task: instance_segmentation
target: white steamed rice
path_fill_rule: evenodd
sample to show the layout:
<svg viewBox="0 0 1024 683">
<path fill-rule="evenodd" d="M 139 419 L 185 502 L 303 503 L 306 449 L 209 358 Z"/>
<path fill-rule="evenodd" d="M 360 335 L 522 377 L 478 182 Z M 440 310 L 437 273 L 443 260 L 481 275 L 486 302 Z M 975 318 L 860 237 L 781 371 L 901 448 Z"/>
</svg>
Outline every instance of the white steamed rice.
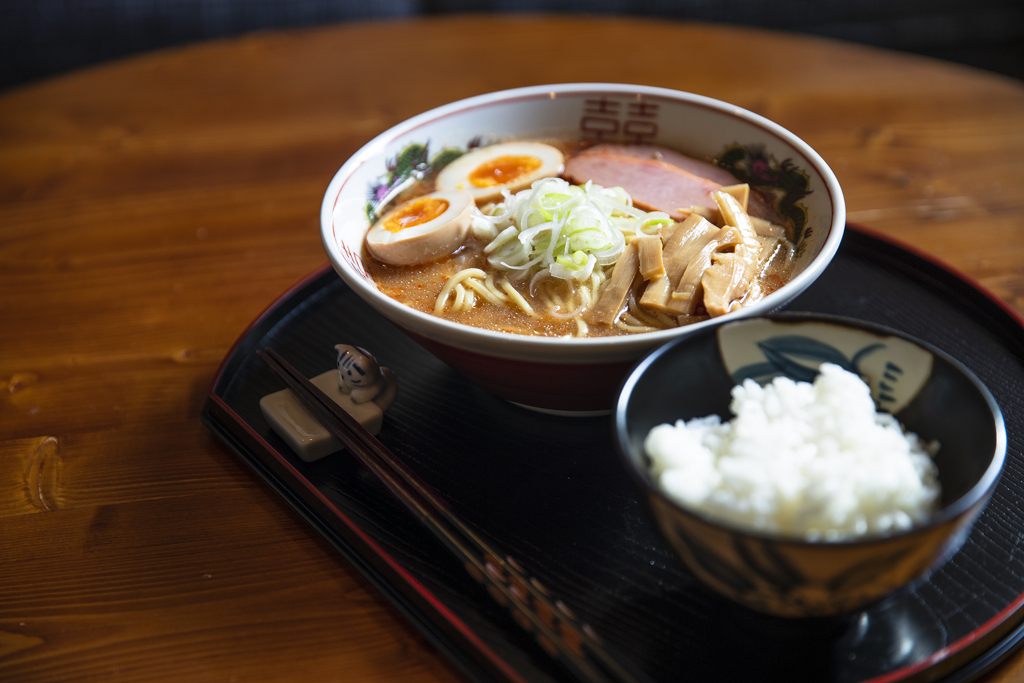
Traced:
<svg viewBox="0 0 1024 683">
<path fill-rule="evenodd" d="M 779 377 L 763 388 L 751 379 L 733 389 L 731 409 L 737 417 L 724 424 L 717 415 L 654 427 L 644 441 L 652 473 L 666 494 L 682 505 L 737 526 L 768 534 L 826 541 L 898 533 L 924 521 L 936 510 L 941 492 L 933 457 L 939 444 L 925 444 L 915 433 L 905 433 L 893 415 L 876 412 L 869 388 L 858 376 L 832 364 L 824 364 L 813 385 Z"/>
</svg>

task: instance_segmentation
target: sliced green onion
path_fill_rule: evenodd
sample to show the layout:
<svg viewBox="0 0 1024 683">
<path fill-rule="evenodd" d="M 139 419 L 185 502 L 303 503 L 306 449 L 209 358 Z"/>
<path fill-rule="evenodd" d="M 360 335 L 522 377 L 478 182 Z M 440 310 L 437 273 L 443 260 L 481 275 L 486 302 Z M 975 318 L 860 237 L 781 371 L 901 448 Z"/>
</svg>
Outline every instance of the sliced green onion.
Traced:
<svg viewBox="0 0 1024 683">
<path fill-rule="evenodd" d="M 621 188 L 606 188 L 588 183 L 584 186 L 574 186 L 559 178 L 547 178 L 535 182 L 533 186 L 514 195 L 505 194 L 504 201 L 489 220 L 495 222 L 497 234 L 485 249 L 490 263 L 514 279 L 536 275 L 546 270 L 551 276 L 566 280 L 589 279 L 594 268 L 614 265 L 624 248 L 626 239 L 643 231 L 654 233 L 664 224 L 672 222 L 665 213 L 648 213 L 635 208 L 629 195 Z"/>
</svg>

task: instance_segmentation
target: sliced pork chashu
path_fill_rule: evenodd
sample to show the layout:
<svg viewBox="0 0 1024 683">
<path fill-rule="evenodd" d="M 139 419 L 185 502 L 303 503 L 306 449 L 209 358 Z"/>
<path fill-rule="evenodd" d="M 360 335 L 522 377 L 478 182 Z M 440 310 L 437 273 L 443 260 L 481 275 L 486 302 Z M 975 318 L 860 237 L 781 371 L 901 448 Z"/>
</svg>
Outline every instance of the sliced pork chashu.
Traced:
<svg viewBox="0 0 1024 683">
<path fill-rule="evenodd" d="M 599 144 L 585 150 L 583 154 L 596 153 L 660 161 L 722 185 L 732 185 L 741 182 L 727 170 L 710 163 L 690 157 L 668 148 L 652 145 L 633 145 Z"/>
<path fill-rule="evenodd" d="M 717 222 L 718 206 L 710 197 L 711 193 L 732 186 L 740 186 L 740 181 L 728 170 L 663 147 L 647 145 L 598 144 L 585 150 L 568 161 L 563 176 L 571 182 L 582 185 L 589 180 L 605 187 L 623 187 L 632 197 L 636 206 L 644 210 L 664 211 L 678 221 L 683 220 L 693 208 L 713 222 Z M 754 192 L 749 194 L 749 213 L 778 223 L 783 221 L 761 194 Z"/>
<path fill-rule="evenodd" d="M 563 176 L 571 183 L 582 185 L 589 181 L 605 187 L 621 187 L 632 197 L 634 205 L 646 211 L 663 211 L 679 222 L 686 217 L 679 209 L 695 206 L 717 210 L 717 205 L 711 195 L 721 189 L 721 184 L 694 174 L 659 160 L 588 151 L 567 160 Z"/>
</svg>

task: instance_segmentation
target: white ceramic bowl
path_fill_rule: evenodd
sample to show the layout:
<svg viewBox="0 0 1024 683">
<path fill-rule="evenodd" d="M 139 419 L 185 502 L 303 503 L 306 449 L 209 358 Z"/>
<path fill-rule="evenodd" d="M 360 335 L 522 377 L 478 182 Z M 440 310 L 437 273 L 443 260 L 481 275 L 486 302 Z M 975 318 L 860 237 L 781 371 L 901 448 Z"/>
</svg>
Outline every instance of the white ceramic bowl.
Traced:
<svg viewBox="0 0 1024 683">
<path fill-rule="evenodd" d="M 609 412 L 620 384 L 634 363 L 654 348 L 680 336 L 736 318 L 769 313 L 793 299 L 820 275 L 837 251 L 845 225 L 845 204 L 837 179 L 819 155 L 798 137 L 763 117 L 726 103 L 693 94 L 646 86 L 584 83 L 529 87 L 482 95 L 446 105 L 412 118 L 384 132 L 359 150 L 340 168 L 327 189 L 320 212 L 323 244 L 336 271 L 359 296 L 426 348 L 475 383 L 504 398 L 526 406 L 552 412 L 585 413 Z M 807 219 L 798 237 L 797 274 L 788 284 L 745 309 L 690 326 L 629 336 L 575 339 L 534 337 L 490 331 L 454 323 L 414 310 L 381 293 L 363 268 L 364 237 L 370 225 L 365 209 L 368 195 L 388 171 L 387 164 L 411 143 L 428 143 L 432 153 L 449 146 L 464 149 L 476 136 L 485 139 L 521 138 L 595 139 L 610 142 L 653 144 L 669 147 L 698 158 L 721 159 L 727 150 L 748 178 L 768 184 L 777 176 L 789 181 L 806 176 L 806 194 L 788 205 Z"/>
</svg>

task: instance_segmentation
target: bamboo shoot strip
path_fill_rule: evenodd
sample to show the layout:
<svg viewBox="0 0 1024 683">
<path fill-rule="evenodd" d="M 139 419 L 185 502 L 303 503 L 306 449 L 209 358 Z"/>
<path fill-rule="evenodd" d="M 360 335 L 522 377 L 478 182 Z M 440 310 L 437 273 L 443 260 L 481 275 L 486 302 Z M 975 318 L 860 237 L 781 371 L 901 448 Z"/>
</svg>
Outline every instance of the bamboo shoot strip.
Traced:
<svg viewBox="0 0 1024 683">
<path fill-rule="evenodd" d="M 748 213 L 748 206 L 750 194 L 750 189 L 747 183 L 735 185 L 723 186 L 720 191 L 730 195 L 736 199 L 744 213 Z"/>
<path fill-rule="evenodd" d="M 627 295 L 639 273 L 639 264 L 637 243 L 633 241 L 626 248 L 615 265 L 610 278 L 596 305 L 586 313 L 588 324 L 612 325 L 622 311 Z"/>
<path fill-rule="evenodd" d="M 722 217 L 726 224 L 739 232 L 739 238 L 731 254 L 719 253 L 714 256 L 712 265 L 704 273 L 702 280 L 705 307 L 710 315 L 717 316 L 735 310 L 741 306 L 740 302 L 747 294 L 757 272 L 758 258 L 761 246 L 751 221 L 738 202 L 732 195 L 717 192 L 712 195 L 718 204 Z"/>
<path fill-rule="evenodd" d="M 766 265 L 770 262 L 783 242 L 775 237 L 768 236 L 766 237 L 761 237 L 761 245 L 758 256 L 758 267 L 759 271 L 763 270 Z"/>
<path fill-rule="evenodd" d="M 637 237 L 639 264 L 639 270 L 644 280 L 650 280 L 665 274 L 665 270 L 662 257 L 663 253 L 661 238 L 657 235 Z"/>
<path fill-rule="evenodd" d="M 668 306 L 678 315 L 693 315 L 697 305 L 703 299 L 702 280 L 705 271 L 712 265 L 712 257 L 716 252 L 734 241 L 736 236 L 736 230 L 720 229 L 706 235 L 698 252 L 689 262 L 676 288 L 672 293 Z"/>
<path fill-rule="evenodd" d="M 753 216 L 749 216 L 751 222 L 757 234 L 763 237 L 773 237 L 781 239 L 786 239 L 785 227 L 780 226 L 772 223 L 764 219 L 758 218 Z"/>
<path fill-rule="evenodd" d="M 640 304 L 648 309 L 661 311 L 673 316 L 683 313 L 671 300 L 672 293 L 676 291 L 688 265 L 700 252 L 721 231 L 701 216 L 694 214 L 683 223 L 673 237 L 672 241 L 666 245 L 663 256 L 666 275 L 650 282 L 640 299 Z"/>
</svg>

